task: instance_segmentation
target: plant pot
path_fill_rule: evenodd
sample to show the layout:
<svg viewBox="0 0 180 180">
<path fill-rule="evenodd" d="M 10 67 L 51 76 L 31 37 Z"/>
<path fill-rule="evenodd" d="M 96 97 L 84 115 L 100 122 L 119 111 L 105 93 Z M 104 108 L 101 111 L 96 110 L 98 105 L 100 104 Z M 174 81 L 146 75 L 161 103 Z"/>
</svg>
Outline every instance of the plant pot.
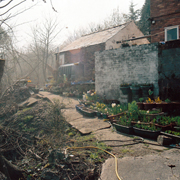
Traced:
<svg viewBox="0 0 180 180">
<path fill-rule="evenodd" d="M 103 113 L 102 114 L 103 119 L 108 119 L 108 115 Z"/>
<path fill-rule="evenodd" d="M 144 85 L 140 86 L 142 91 L 142 96 L 144 97 L 148 97 L 149 93 L 148 95 L 149 88 L 150 90 L 152 86 L 142 86 Z"/>
<path fill-rule="evenodd" d="M 120 87 L 121 92 L 122 90 L 123 95 L 128 95 L 129 93 L 130 87 L 128 86 L 124 86 L 126 87 Z"/>
<path fill-rule="evenodd" d="M 166 136 L 171 137 L 174 143 L 179 142 L 180 142 L 180 136 L 178 136 L 171 134 L 163 132 L 161 132 L 161 134 Z"/>
<path fill-rule="evenodd" d="M 102 116 L 101 112 L 96 111 L 96 116 L 99 118 L 103 117 Z"/>
<path fill-rule="evenodd" d="M 132 95 L 139 95 L 139 93 L 140 87 L 138 86 L 131 86 L 130 88 L 132 92 Z"/>
<path fill-rule="evenodd" d="M 115 126 L 116 131 L 121 132 L 119 133 L 133 134 L 133 128 L 131 125 L 130 127 L 118 124 L 114 123 L 113 124 L 114 128 Z"/>
<path fill-rule="evenodd" d="M 81 113 L 85 116 L 90 117 L 94 117 L 96 113 L 94 113 L 96 112 L 92 110 L 84 107 L 80 109 Z"/>
<path fill-rule="evenodd" d="M 133 127 L 134 133 L 136 135 L 147 138 L 152 139 L 157 139 L 157 138 L 160 133 L 160 131 L 153 131 L 142 129 L 138 129 L 140 128 Z"/>
<path fill-rule="evenodd" d="M 137 102 L 138 107 L 140 110 L 144 110 L 144 106 L 143 102 Z"/>
<path fill-rule="evenodd" d="M 77 111 L 81 111 L 79 110 L 85 106 L 82 104 L 77 104 L 79 105 L 75 105 Z"/>
<path fill-rule="evenodd" d="M 156 108 L 156 103 L 145 103 L 144 101 L 143 106 L 144 104 L 144 110 L 153 110 L 151 109 Z"/>
<path fill-rule="evenodd" d="M 111 121 L 109 122 L 112 122 L 121 116 L 124 115 L 124 112 L 114 115 L 107 116 L 109 117 L 107 118 Z"/>
</svg>

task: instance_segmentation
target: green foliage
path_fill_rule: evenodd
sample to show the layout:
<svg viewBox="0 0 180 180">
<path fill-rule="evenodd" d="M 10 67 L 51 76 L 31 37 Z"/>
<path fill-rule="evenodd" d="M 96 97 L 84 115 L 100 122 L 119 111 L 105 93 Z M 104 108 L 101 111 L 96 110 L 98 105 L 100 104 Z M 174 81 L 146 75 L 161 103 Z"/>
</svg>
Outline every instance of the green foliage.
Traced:
<svg viewBox="0 0 180 180">
<path fill-rule="evenodd" d="M 145 36 L 146 35 L 152 34 L 149 32 L 151 32 L 150 29 L 151 25 L 151 21 L 149 20 L 150 16 L 150 0 L 146 0 L 145 3 L 142 8 L 140 14 L 140 19 L 137 24 L 139 28 Z"/>
<path fill-rule="evenodd" d="M 135 22 L 139 19 L 140 14 L 140 10 L 138 9 L 139 10 L 135 10 L 135 6 L 136 6 L 133 2 L 132 0 L 129 7 L 129 14 L 123 14 L 123 15 L 125 22 L 128 22 L 132 20 Z"/>
<path fill-rule="evenodd" d="M 177 118 L 176 117 L 164 116 L 160 116 L 162 117 L 158 117 L 155 119 L 153 121 L 159 124 L 164 126 L 169 124 L 172 123 L 176 122 L 177 120 Z"/>
<path fill-rule="evenodd" d="M 180 132 L 173 131 L 169 130 L 168 130 L 164 132 L 178 136 L 180 136 Z"/>
<path fill-rule="evenodd" d="M 153 94 L 153 91 L 150 89 L 149 88 L 148 93 L 150 96 Z"/>
<path fill-rule="evenodd" d="M 125 126 L 129 126 L 127 127 L 131 126 L 131 120 L 126 116 L 128 115 L 122 115 L 124 116 L 120 116 L 117 122 L 117 124 L 118 124 Z"/>
<path fill-rule="evenodd" d="M 161 110 L 159 109 L 155 110 L 147 110 L 149 111 L 145 110 L 139 110 L 141 114 L 157 114 L 161 112 Z"/>
<path fill-rule="evenodd" d="M 170 103 L 172 101 L 168 99 L 165 100 L 166 103 Z"/>
<path fill-rule="evenodd" d="M 136 102 L 137 101 L 132 101 L 132 103 L 128 103 L 128 116 L 131 120 L 135 121 L 139 121 L 138 120 L 140 116 L 140 114 L 138 106 Z"/>
<path fill-rule="evenodd" d="M 156 128 L 153 124 L 152 126 L 150 125 L 139 124 L 135 124 L 135 127 L 141 129 L 153 131 L 159 131 L 160 129 L 161 128 Z"/>
<path fill-rule="evenodd" d="M 139 102 L 143 102 L 144 100 L 144 98 L 139 98 Z"/>
<path fill-rule="evenodd" d="M 76 147 L 80 147 L 91 146 L 101 148 L 99 149 L 98 149 L 91 148 L 88 150 L 86 149 L 82 149 L 75 152 L 79 155 L 85 155 L 86 159 L 87 160 L 92 162 L 93 163 L 103 162 L 104 161 L 104 157 L 108 155 L 104 152 L 105 151 L 99 150 L 102 149 L 108 151 L 109 151 L 113 148 L 107 146 L 106 144 L 102 142 L 98 142 L 96 138 L 91 134 L 92 135 L 81 136 L 78 132 L 73 138 L 75 139 L 74 146 Z"/>
</svg>

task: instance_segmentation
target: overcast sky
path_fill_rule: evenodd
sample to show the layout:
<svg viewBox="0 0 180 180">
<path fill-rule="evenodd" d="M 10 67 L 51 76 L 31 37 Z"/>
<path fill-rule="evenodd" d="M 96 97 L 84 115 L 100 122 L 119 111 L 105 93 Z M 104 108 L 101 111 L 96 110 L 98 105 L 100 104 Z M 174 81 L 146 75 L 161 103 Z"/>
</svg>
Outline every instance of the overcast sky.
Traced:
<svg viewBox="0 0 180 180">
<path fill-rule="evenodd" d="M 25 46 L 30 40 L 28 35 L 31 31 L 31 27 L 32 27 L 36 24 L 41 24 L 44 16 L 48 18 L 49 16 L 52 18 L 56 18 L 59 24 L 59 28 L 63 28 L 57 40 L 56 45 L 61 44 L 74 29 L 78 29 L 82 27 L 86 27 L 92 22 L 96 23 L 100 23 L 107 17 L 112 13 L 113 9 L 119 7 L 120 12 L 125 13 L 129 13 L 129 7 L 131 0 L 73 0 L 52 0 L 53 5 L 57 12 L 54 12 L 51 7 L 50 0 L 45 0 L 48 2 L 44 4 L 42 0 L 35 0 L 32 3 L 32 0 L 28 0 L 13 10 L 12 13 L 28 8 L 33 5 L 35 5 L 37 1 L 38 4 L 22 14 L 14 18 L 7 23 L 13 26 L 18 25 L 14 30 L 17 37 L 18 46 Z M 136 9 L 141 9 L 145 1 L 146 0 L 133 0 L 134 4 L 136 4 Z M 16 0 L 16 2 L 20 2 L 20 0 Z"/>
</svg>

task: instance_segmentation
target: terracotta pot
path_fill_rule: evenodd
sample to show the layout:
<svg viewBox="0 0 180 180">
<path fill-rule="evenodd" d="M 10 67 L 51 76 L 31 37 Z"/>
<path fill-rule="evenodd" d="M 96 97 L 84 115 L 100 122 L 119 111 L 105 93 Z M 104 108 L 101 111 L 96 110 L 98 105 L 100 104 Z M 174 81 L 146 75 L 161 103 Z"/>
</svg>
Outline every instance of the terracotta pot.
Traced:
<svg viewBox="0 0 180 180">
<path fill-rule="evenodd" d="M 151 109 L 156 108 L 156 103 L 145 103 L 144 101 L 143 105 L 144 103 L 144 110 L 153 110 Z"/>
</svg>

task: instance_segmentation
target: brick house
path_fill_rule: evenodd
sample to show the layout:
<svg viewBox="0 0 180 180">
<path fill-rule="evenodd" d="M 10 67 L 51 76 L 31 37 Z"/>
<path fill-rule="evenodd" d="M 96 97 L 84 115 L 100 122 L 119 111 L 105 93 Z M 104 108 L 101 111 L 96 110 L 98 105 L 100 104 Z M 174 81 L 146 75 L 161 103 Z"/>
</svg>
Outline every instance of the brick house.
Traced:
<svg viewBox="0 0 180 180">
<path fill-rule="evenodd" d="M 143 34 L 137 27 L 133 21 L 111 28 L 97 32 L 92 33 L 81 37 L 70 44 L 63 48 L 60 52 L 56 53 L 56 60 L 60 66 L 64 66 L 66 64 L 70 64 L 72 67 L 72 63 L 79 63 L 81 64 L 83 68 L 84 74 L 83 78 L 86 80 L 94 79 L 95 77 L 95 58 L 94 54 L 96 51 L 100 51 L 112 49 L 116 49 L 121 47 L 121 43 L 117 44 L 116 41 L 120 41 L 141 36 L 143 36 Z M 146 39 L 140 39 L 142 40 L 137 40 L 133 41 L 133 44 L 137 44 L 138 45 L 143 44 L 147 44 L 150 42 Z M 132 45 L 131 41 L 129 44 Z"/>
<path fill-rule="evenodd" d="M 152 35 L 156 34 L 158 35 L 152 36 L 151 41 L 152 43 L 156 42 L 176 40 L 179 39 L 179 35 L 180 31 L 179 32 L 180 18 L 180 0 L 151 0 L 151 5 L 150 3 L 151 9 L 151 33 Z"/>
</svg>

